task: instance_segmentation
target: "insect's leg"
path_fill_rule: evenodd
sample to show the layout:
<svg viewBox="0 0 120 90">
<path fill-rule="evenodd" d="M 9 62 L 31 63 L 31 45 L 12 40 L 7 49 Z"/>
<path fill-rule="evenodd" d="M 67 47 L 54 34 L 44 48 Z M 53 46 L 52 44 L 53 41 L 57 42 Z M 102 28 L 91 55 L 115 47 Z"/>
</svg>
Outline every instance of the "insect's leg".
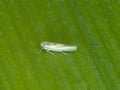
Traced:
<svg viewBox="0 0 120 90">
<path fill-rule="evenodd" d="M 56 55 L 48 50 L 46 50 L 47 52 L 53 55 Z"/>
<path fill-rule="evenodd" d="M 43 49 L 42 47 L 39 52 L 39 55 Z"/>
<path fill-rule="evenodd" d="M 66 55 L 68 55 L 68 54 L 62 51 L 60 52 Z"/>
</svg>

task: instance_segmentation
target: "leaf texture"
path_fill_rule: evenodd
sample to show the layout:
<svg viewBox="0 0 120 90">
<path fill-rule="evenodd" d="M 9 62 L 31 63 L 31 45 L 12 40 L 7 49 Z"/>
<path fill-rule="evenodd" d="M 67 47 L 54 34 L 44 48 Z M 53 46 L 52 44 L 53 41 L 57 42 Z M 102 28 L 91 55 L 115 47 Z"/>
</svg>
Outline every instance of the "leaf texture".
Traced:
<svg viewBox="0 0 120 90">
<path fill-rule="evenodd" d="M 1 0 L 0 3 L 0 90 L 120 90 L 120 36 L 119 38 L 120 32 L 120 0 L 59 0 Z M 40 46 L 40 42 L 47 41 L 62 43 L 65 44 L 73 44 L 78 46 L 78 50 L 75 52 L 71 52 L 66 55 L 59 53 L 55 52 L 54 56 L 44 51 L 39 54 Z"/>
</svg>

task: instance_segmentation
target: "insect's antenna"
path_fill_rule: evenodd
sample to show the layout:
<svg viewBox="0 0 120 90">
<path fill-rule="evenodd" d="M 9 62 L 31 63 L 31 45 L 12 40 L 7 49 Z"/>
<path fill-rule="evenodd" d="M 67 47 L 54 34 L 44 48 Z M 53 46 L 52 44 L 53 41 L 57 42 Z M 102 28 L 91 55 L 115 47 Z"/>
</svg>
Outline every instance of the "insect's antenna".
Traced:
<svg viewBox="0 0 120 90">
<path fill-rule="evenodd" d="M 41 48 L 39 52 L 39 54 L 42 52 L 43 48 Z"/>
</svg>

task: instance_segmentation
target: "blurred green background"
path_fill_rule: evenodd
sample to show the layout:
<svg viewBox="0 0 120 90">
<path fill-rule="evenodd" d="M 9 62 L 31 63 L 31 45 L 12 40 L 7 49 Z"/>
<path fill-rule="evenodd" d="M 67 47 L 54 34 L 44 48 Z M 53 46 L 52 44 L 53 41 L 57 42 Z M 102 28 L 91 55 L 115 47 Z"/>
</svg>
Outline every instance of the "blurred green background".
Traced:
<svg viewBox="0 0 120 90">
<path fill-rule="evenodd" d="M 120 90 L 120 0 L 0 0 L 0 90 Z M 64 44 L 77 45 L 79 49 L 75 52 L 71 52 L 66 55 L 56 52 L 54 56 L 44 51 L 39 54 L 40 46 L 40 42 L 47 41 L 62 43 Z"/>
</svg>

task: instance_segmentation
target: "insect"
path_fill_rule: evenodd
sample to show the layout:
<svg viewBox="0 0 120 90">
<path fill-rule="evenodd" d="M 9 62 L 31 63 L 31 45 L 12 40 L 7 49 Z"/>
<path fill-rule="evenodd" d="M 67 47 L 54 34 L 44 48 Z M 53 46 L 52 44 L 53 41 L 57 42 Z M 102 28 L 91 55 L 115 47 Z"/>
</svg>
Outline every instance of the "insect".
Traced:
<svg viewBox="0 0 120 90">
<path fill-rule="evenodd" d="M 40 43 L 41 48 L 40 52 L 44 49 L 45 50 L 49 53 L 53 55 L 55 54 L 51 52 L 59 52 L 65 54 L 66 55 L 68 54 L 64 52 L 69 51 L 76 51 L 77 50 L 77 46 L 73 45 L 75 46 L 71 46 L 57 43 L 47 42 L 48 41 Z"/>
</svg>

